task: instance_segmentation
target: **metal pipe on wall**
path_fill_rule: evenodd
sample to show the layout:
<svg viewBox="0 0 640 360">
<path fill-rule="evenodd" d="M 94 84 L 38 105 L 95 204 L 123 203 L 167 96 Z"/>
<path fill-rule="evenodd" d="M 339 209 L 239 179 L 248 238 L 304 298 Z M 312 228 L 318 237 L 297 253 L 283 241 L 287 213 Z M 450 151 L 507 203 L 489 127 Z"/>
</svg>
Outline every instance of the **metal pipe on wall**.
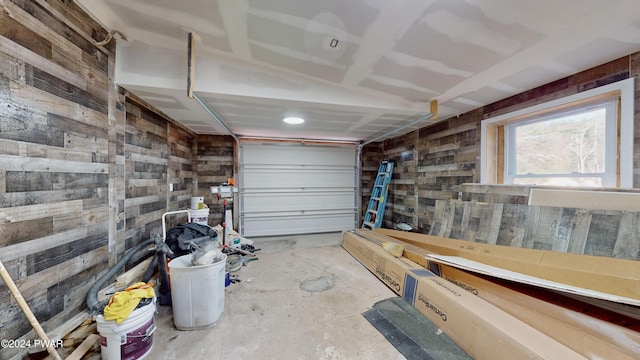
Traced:
<svg viewBox="0 0 640 360">
<path fill-rule="evenodd" d="M 235 140 L 236 146 L 236 153 L 239 154 L 240 148 L 240 141 L 238 137 L 215 112 L 195 91 L 191 93 L 193 97 L 216 122 L 226 130 L 229 134 Z M 242 210 L 242 194 L 240 191 L 238 194 L 237 211 L 234 211 L 234 214 Z M 242 180 L 241 173 L 241 168 L 242 167 L 238 166 L 238 170 L 236 176 L 238 181 L 236 185 L 239 189 Z M 238 221 L 238 233 L 242 234 L 241 229 L 241 223 L 242 222 Z M 223 213 L 223 222 L 227 215 Z"/>
<path fill-rule="evenodd" d="M 231 135 L 238 144 L 240 139 L 233 132 L 205 101 L 195 92 L 192 93 L 194 99 L 200 104 L 211 117 Z"/>
</svg>

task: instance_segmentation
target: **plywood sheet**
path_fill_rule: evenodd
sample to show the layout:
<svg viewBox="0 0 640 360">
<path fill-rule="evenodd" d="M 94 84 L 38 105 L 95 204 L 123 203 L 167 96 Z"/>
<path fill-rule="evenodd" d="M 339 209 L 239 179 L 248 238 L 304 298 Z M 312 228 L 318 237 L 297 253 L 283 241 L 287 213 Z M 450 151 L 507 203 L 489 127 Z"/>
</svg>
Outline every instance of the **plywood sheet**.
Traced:
<svg viewBox="0 0 640 360">
<path fill-rule="evenodd" d="M 476 273 L 538 287 L 559 291 L 566 293 L 583 296 L 636 306 L 640 306 L 640 299 L 636 299 L 628 297 L 611 294 L 600 291 L 578 287 L 544 279 L 500 268 L 488 265 L 482 263 L 456 256 L 447 256 L 435 254 L 429 254 L 427 259 L 440 263 Z"/>
</svg>

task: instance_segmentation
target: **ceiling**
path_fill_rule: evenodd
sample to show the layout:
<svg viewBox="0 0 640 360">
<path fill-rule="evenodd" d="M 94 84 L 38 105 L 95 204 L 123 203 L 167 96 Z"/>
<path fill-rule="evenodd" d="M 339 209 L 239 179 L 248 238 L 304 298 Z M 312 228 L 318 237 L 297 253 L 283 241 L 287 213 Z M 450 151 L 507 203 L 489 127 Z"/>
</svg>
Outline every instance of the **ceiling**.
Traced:
<svg viewBox="0 0 640 360">
<path fill-rule="evenodd" d="M 195 36 L 195 94 L 238 136 L 360 141 L 376 138 L 400 128 L 398 134 L 420 128 L 435 120 L 429 120 L 406 126 L 429 113 L 429 100 L 439 100 L 438 119 L 445 119 L 640 50 L 640 4 L 635 0 L 246 0 L 76 0 L 87 12 L 108 29 L 119 31 L 126 39 L 117 36 L 116 82 L 195 132 L 201 134 L 228 134 L 199 102 L 187 96 L 188 64 L 188 32 Z M 305 124 L 293 126 L 281 122 L 285 115 L 297 115 L 306 118 Z"/>
</svg>

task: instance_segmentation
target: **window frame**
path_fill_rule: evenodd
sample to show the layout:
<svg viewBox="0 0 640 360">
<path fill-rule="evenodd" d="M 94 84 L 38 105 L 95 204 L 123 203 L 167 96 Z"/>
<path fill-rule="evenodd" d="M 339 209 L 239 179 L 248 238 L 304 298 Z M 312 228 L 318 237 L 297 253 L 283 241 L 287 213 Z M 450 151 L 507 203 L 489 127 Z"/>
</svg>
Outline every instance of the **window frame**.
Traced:
<svg viewBox="0 0 640 360">
<path fill-rule="evenodd" d="M 510 179 L 507 175 L 507 147 L 506 140 L 509 136 L 506 132 L 509 125 L 529 122 L 544 118 L 556 113 L 569 112 L 574 109 L 587 107 L 608 100 L 617 99 L 618 110 L 615 133 L 618 140 L 615 144 L 616 149 L 614 151 L 616 159 L 614 169 L 609 169 L 609 160 L 606 171 L 615 177 L 615 181 L 604 182 L 602 187 L 633 188 L 633 140 L 634 106 L 634 78 L 629 78 L 614 83 L 558 99 L 483 120 L 481 124 L 480 173 L 480 182 L 484 184 L 512 184 L 505 181 Z M 607 136 L 607 141 L 612 140 Z M 607 126 L 612 126 L 608 122 Z"/>
<path fill-rule="evenodd" d="M 504 179 L 504 183 L 509 184 L 516 184 L 517 179 L 536 178 L 552 177 L 555 178 L 582 178 L 584 177 L 601 179 L 602 187 L 615 187 L 617 180 L 616 172 L 617 162 L 617 140 L 618 106 L 619 100 L 616 96 L 602 100 L 578 105 L 569 109 L 554 112 L 540 116 L 536 116 L 530 119 L 511 123 L 505 125 L 505 149 L 504 154 L 505 160 Z M 581 113 L 590 111 L 596 108 L 605 108 L 606 110 L 604 142 L 605 140 L 605 167 L 601 173 L 546 173 L 517 174 L 516 157 L 512 155 L 517 151 L 515 139 L 517 129 L 522 126 L 556 120 L 556 119 Z"/>
</svg>

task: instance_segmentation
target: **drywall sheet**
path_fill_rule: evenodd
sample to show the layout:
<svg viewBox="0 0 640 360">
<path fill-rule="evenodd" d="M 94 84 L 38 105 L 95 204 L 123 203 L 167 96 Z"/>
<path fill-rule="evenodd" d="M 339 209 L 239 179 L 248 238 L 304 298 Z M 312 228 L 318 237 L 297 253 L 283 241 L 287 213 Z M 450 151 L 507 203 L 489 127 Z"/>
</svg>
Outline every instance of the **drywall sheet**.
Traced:
<svg viewBox="0 0 640 360">
<path fill-rule="evenodd" d="M 588 209 L 613 210 L 640 211 L 640 193 L 630 192 L 592 191 L 582 190 L 535 189 L 531 189 L 529 197 L 529 205 L 547 206 L 558 207 Z"/>
<path fill-rule="evenodd" d="M 640 306 L 640 299 L 635 299 L 602 292 L 578 287 L 547 280 L 484 264 L 467 259 L 455 256 L 446 256 L 434 254 L 428 254 L 427 259 L 461 269 L 489 276 L 544 288 L 584 296 L 627 304 L 629 305 Z"/>
<path fill-rule="evenodd" d="M 567 253 L 478 243 L 409 232 L 386 229 L 375 229 L 374 231 L 399 239 L 440 255 L 457 256 L 489 265 L 564 284 L 611 294 L 625 298 L 640 299 L 640 268 L 638 261 Z"/>
</svg>

